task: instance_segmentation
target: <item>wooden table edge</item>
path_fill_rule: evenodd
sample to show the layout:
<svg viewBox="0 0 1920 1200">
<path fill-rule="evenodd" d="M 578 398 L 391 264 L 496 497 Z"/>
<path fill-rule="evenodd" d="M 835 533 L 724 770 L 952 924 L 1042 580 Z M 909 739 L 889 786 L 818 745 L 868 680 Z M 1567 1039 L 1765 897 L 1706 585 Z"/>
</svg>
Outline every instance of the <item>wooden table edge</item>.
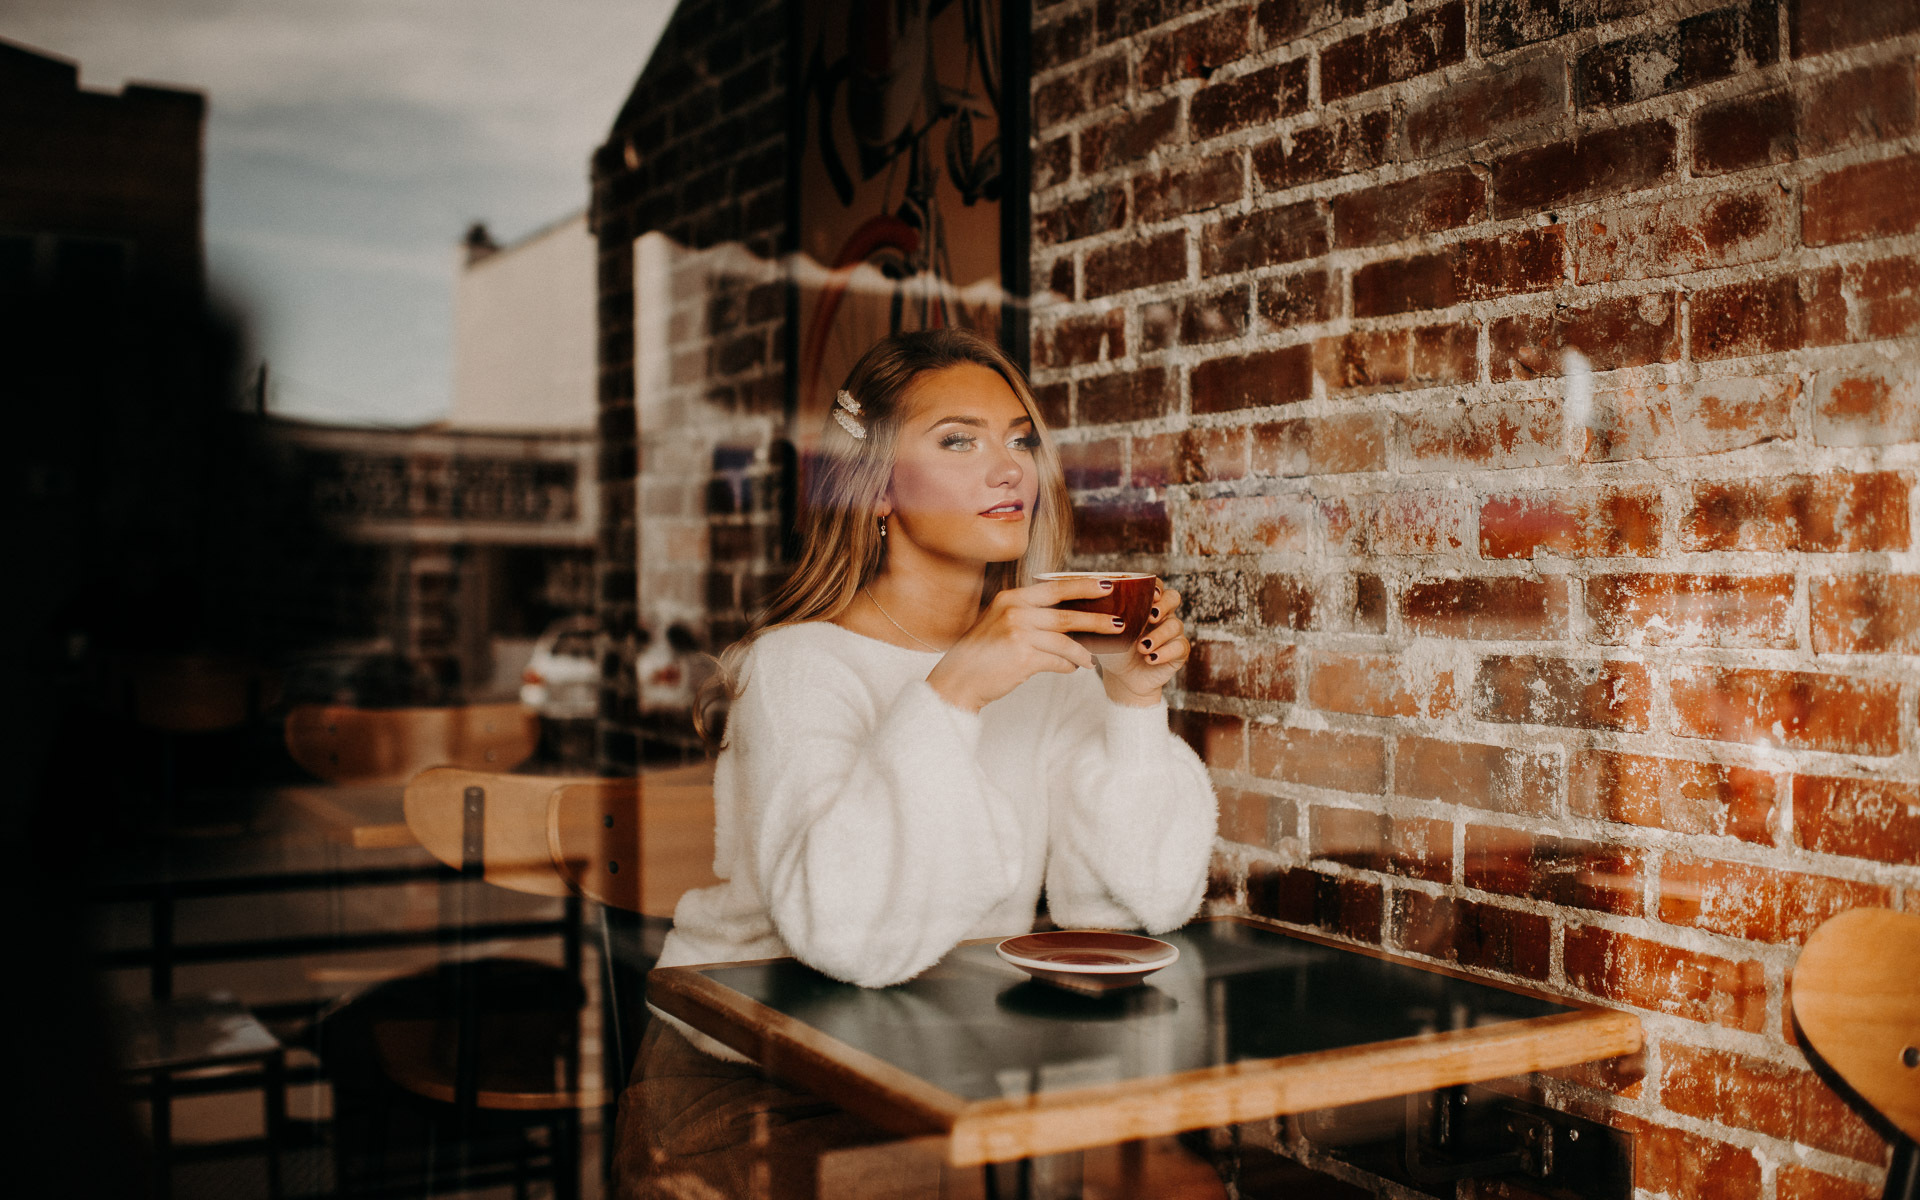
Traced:
<svg viewBox="0 0 1920 1200">
<path fill-rule="evenodd" d="M 1123 1141 L 1350 1104 L 1636 1053 L 1644 1041 L 1637 1015 L 1370 947 L 1349 943 L 1239 915 L 1198 918 L 1193 924 L 1238 924 L 1548 1001 L 1573 1011 L 1306 1054 L 1205 1067 L 1153 1080 L 1094 1085 L 1018 1098 L 969 1101 L 721 984 L 704 973 L 715 968 L 763 964 L 780 959 L 656 968 L 649 976 L 648 998 L 655 1006 L 754 1060 L 770 1074 L 793 1082 L 903 1136 L 938 1133 L 949 1136 L 948 1161 L 956 1168 L 1090 1148 Z M 1391 1082 L 1379 1087 L 1347 1079 L 1367 1071 Z M 1148 1111 L 1169 1105 L 1181 1111 L 1171 1124 L 1163 1114 L 1147 1121 Z M 1406 1080 L 1414 1066 L 1420 1071 L 1413 1087 Z M 962 946 L 1004 940 L 972 939 Z M 1498 1069 L 1485 1069 L 1491 1055 Z"/>
</svg>

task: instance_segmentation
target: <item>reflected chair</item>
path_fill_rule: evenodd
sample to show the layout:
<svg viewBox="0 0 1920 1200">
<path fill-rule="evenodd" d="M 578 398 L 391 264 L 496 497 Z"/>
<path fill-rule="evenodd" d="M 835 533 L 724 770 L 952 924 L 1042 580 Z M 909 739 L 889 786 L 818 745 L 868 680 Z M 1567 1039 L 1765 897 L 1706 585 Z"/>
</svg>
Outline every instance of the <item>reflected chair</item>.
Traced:
<svg viewBox="0 0 1920 1200">
<path fill-rule="evenodd" d="M 427 768 L 445 765 L 500 772 L 510 771 L 530 758 L 538 746 L 539 722 L 537 711 L 516 703 L 448 707 L 373 709 L 336 705 L 300 705 L 289 711 L 284 732 L 288 751 L 298 764 L 321 779 L 334 783 L 403 785 Z"/>
<path fill-rule="evenodd" d="M 1803 1043 L 1838 1077 L 1857 1107 L 1867 1108 L 1869 1119 L 1889 1135 L 1894 1149 L 1884 1192 L 1885 1200 L 1913 1200 L 1920 1195 L 1920 1010 L 1920 915 L 1872 908 L 1847 911 L 1826 921 L 1809 937 L 1794 969 L 1791 985 L 1792 1014 Z"/>
</svg>

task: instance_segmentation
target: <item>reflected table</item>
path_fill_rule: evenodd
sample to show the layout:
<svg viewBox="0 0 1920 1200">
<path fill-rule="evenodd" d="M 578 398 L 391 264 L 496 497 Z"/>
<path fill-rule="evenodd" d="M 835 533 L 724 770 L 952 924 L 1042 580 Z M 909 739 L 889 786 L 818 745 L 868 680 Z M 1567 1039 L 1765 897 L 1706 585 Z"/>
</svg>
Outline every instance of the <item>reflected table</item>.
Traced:
<svg viewBox="0 0 1920 1200">
<path fill-rule="evenodd" d="M 655 970 L 648 984 L 651 1003 L 751 1058 L 772 1074 L 835 1102 L 894 1133 L 945 1135 L 954 1166 L 1010 1161 L 1478 1082 L 1635 1052 L 1643 1039 L 1636 1016 L 1514 988 L 1451 970 L 1235 918 L 1214 918 L 1163 936 L 1180 948 L 1180 960 L 1137 988 L 1092 998 L 1031 980 L 996 956 L 993 940 L 963 944 L 921 977 L 887 989 L 862 989 L 830 979 L 792 959 Z"/>
</svg>

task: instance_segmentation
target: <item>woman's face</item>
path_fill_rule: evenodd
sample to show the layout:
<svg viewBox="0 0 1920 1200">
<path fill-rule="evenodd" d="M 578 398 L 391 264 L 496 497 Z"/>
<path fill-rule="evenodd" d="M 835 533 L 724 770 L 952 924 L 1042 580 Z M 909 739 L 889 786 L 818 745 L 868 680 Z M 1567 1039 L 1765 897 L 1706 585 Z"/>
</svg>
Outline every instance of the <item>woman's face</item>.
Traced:
<svg viewBox="0 0 1920 1200">
<path fill-rule="evenodd" d="M 880 509 L 889 519 L 889 541 L 904 538 L 915 547 L 944 558 L 983 563 L 1011 561 L 1022 556 L 1027 548 L 1039 485 L 1034 451 L 1039 441 L 1030 416 L 1006 381 L 994 370 L 975 364 L 963 364 L 920 375 L 901 397 L 906 416 L 901 427 L 891 482 Z"/>
</svg>

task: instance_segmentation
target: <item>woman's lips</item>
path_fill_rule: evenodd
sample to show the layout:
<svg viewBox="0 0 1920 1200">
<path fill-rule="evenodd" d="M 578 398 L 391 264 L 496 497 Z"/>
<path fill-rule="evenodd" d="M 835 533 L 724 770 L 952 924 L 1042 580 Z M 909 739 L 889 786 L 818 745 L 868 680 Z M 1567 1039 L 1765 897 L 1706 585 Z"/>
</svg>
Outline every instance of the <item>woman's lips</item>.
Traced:
<svg viewBox="0 0 1920 1200">
<path fill-rule="evenodd" d="M 983 511 L 979 515 L 988 519 L 1005 520 L 1015 520 L 1024 518 L 1024 503 L 1019 501 L 1009 501 Z"/>
</svg>

